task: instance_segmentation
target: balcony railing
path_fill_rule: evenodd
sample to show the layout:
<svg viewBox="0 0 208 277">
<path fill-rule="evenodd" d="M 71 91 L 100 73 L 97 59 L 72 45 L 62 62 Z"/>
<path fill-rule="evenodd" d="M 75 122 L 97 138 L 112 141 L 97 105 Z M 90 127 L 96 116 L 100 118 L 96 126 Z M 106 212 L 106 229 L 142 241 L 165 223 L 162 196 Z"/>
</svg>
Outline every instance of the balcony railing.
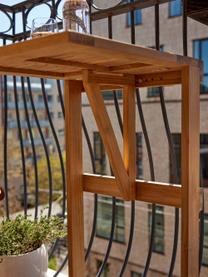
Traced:
<svg viewBox="0 0 208 277">
<path fill-rule="evenodd" d="M 51 115 L 52 104 L 48 102 L 47 91 L 52 88 L 42 78 L 34 85 L 29 78 L 22 78 L 18 82 L 10 76 L 4 76 L 1 80 L 1 123 L 3 131 L 3 164 L 5 199 L 4 212 L 8 218 L 12 212 L 10 202 L 11 196 L 9 190 L 11 184 L 9 168 L 11 156 L 9 152 L 10 144 L 10 139 L 8 135 L 9 129 L 15 129 L 19 137 L 18 146 L 21 153 L 21 173 L 24 195 L 23 208 L 26 215 L 28 214 L 28 196 L 27 192 L 29 184 L 27 173 L 27 159 L 24 147 L 31 147 L 32 159 L 34 165 L 35 201 L 35 217 L 38 217 L 39 192 L 41 185 L 38 178 L 39 145 L 43 146 L 41 154 L 46 158 L 46 169 L 48 176 L 48 202 L 49 206 L 48 215 L 52 213 L 54 178 L 52 170 L 51 153 L 49 146 L 54 142 L 61 174 L 61 185 L 59 189 L 62 193 L 61 204 L 63 217 L 66 213 L 66 188 L 63 147 L 57 126 Z M 116 1 L 89 1 L 91 22 L 91 33 L 101 33 L 111 39 L 119 35 L 113 31 L 118 29 L 119 22 L 115 26 L 114 20 L 122 16 L 129 16 L 130 22 L 128 37 L 123 37 L 124 41 L 128 40 L 133 44 L 137 43 L 137 31 L 139 36 L 139 32 L 135 23 L 135 10 L 152 8 L 152 37 L 154 37 L 154 45 L 147 45 L 155 48 L 159 51 L 164 41 L 161 40 L 165 31 L 166 25 L 161 27 L 160 16 L 160 10 L 168 0 Z M 0 4 L 0 11 L 7 17 L 9 27 L 1 31 L 0 35 L 1 43 L 5 45 L 27 39 L 30 34 L 28 27 L 28 21 L 34 9 L 42 9 L 43 7 L 48 9 L 48 15 L 57 19 L 61 30 L 62 26 L 61 19 L 61 6 L 64 1 L 56 0 L 27 0 L 11 6 Z M 158 88 L 158 102 L 162 112 L 161 119 L 164 132 L 168 144 L 170 160 L 170 174 L 172 183 L 180 184 L 180 175 L 179 162 L 177 158 L 177 148 L 174 143 L 169 122 L 169 109 L 166 102 L 166 93 L 163 88 Z M 141 90 L 136 91 L 138 115 L 143 135 L 144 143 L 146 148 L 150 179 L 156 181 L 156 168 L 153 145 L 146 118 Z M 154 256 L 154 251 L 158 210 L 158 205 L 150 203 L 149 210 L 150 215 L 149 230 L 146 230 L 146 238 L 149 242 L 145 257 L 138 263 L 142 269 L 142 276 L 148 276 Z M 109 237 L 105 253 L 101 252 L 101 261 L 99 265 L 97 276 L 101 276 L 108 266 L 113 250 L 114 239 L 117 228 L 117 211 L 120 204 L 119 199 L 111 198 L 111 208 Z M 129 215 L 130 221 L 128 227 L 129 232 L 124 247 L 122 264 L 115 276 L 125 276 L 134 242 L 137 230 L 135 226 L 135 221 L 137 217 L 137 205 L 141 204 L 131 201 Z M 165 271 L 168 276 L 174 276 L 179 240 L 180 218 L 180 208 L 175 208 L 171 227 L 174 231 L 172 238 L 168 238 L 171 251 Z M 87 243 L 85 257 L 87 262 L 90 262 L 90 256 L 93 251 L 97 235 L 97 220 L 100 208 L 99 195 L 94 195 L 94 209 L 91 216 L 93 217 L 91 229 Z M 91 127 L 83 114 L 82 122 L 85 140 L 90 157 L 92 172 L 97 173 L 96 162 L 96 153 L 93 149 Z M 200 216 L 200 250 L 199 257 L 201 266 L 203 265 L 204 237 L 205 215 L 205 197 L 204 190 L 202 187 L 202 206 Z M 181 33 L 181 41 L 184 56 L 188 55 L 188 25 L 187 14 L 185 9 L 182 14 Z M 122 101 L 116 92 L 112 92 L 111 105 L 114 104 L 116 118 L 121 134 L 123 130 L 121 111 L 120 112 Z M 64 119 L 64 108 L 62 86 L 59 80 L 52 85 L 55 86 L 54 97 L 60 99 L 57 103 Z M 67 252 L 62 263 L 54 276 L 58 276 L 67 263 L 68 257 Z M 59 244 L 57 240 L 49 252 L 51 258 L 58 250 Z M 42 93 L 42 104 L 35 101 L 36 89 Z M 16 117 L 15 123 L 10 121 L 8 115 L 11 109 Z M 8 100 L 8 90 L 13 90 L 14 102 Z M 39 118 L 39 112 L 44 111 L 47 119 L 43 122 Z M 37 127 L 39 138 L 35 138 L 32 128 Z M 105 22 L 97 31 L 96 23 Z M 28 130 L 29 138 L 25 138 L 24 130 Z M 18 102 L 18 94 L 22 95 L 22 101 Z M 48 129 L 50 129 L 50 138 L 48 138 Z M 28 116 L 33 113 L 33 120 Z M 160 272 L 160 267 L 155 269 Z M 174 31 L 174 22 L 172 27 Z"/>
</svg>

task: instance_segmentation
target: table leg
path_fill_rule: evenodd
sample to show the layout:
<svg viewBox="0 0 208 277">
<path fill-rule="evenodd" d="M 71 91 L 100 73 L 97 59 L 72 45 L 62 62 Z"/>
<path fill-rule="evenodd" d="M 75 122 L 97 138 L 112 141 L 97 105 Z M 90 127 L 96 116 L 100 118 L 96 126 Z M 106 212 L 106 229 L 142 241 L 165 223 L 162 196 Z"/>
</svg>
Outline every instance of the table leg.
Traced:
<svg viewBox="0 0 208 277">
<path fill-rule="evenodd" d="M 199 108 L 200 102 L 199 94 L 200 82 L 200 71 L 198 67 L 191 67 L 184 68 L 182 74 L 182 141 L 181 153 L 182 159 L 181 165 L 182 173 L 182 212 L 181 216 L 182 224 L 181 258 L 181 277 L 195 277 L 199 276 L 199 219 L 200 199 L 199 176 L 199 135 L 200 131 L 199 126 L 199 118 L 200 112 Z"/>
<path fill-rule="evenodd" d="M 68 223 L 69 259 L 69 277 L 84 277 L 85 272 L 84 249 L 84 226 L 83 203 L 83 188 L 82 177 L 83 173 L 82 164 L 82 131 L 81 108 L 81 101 L 82 83 L 78 81 L 73 81 L 67 80 L 65 83 L 64 97 L 65 103 L 65 131 L 66 165 L 67 194 Z"/>
<path fill-rule="evenodd" d="M 135 96 L 135 87 L 133 86 L 125 86 L 123 92 L 123 148 L 124 164 L 129 177 L 130 185 L 130 194 L 132 197 L 132 199 L 135 199 L 136 191 L 136 187 L 135 183 L 136 177 L 136 128 L 135 130 L 136 124 L 136 114 L 135 107 L 136 109 Z"/>
</svg>

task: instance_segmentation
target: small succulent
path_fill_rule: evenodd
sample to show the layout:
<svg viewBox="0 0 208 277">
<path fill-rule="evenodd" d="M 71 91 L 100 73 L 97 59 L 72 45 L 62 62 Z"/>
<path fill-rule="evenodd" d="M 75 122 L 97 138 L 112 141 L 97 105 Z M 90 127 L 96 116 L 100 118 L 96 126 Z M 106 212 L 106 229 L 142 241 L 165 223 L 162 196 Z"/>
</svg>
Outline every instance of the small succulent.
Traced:
<svg viewBox="0 0 208 277">
<path fill-rule="evenodd" d="M 32 220 L 21 215 L 19 215 L 14 219 L 4 219 L 0 224 L 0 256 L 19 255 L 27 253 L 35 250 L 39 248 L 43 244 L 51 243 L 58 238 L 62 238 L 66 236 L 66 227 L 64 224 L 62 219 L 56 216 L 49 217 L 41 215 L 41 217 L 37 220 Z"/>
</svg>

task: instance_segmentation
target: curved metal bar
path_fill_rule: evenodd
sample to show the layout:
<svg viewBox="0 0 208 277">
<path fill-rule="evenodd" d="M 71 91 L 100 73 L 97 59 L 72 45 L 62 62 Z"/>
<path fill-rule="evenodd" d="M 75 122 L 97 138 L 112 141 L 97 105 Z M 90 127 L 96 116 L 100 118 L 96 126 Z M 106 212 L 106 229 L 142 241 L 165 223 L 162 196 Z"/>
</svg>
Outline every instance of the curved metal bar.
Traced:
<svg viewBox="0 0 208 277">
<path fill-rule="evenodd" d="M 126 252 L 123 264 L 121 270 L 119 274 L 119 277 L 122 277 L 125 272 L 126 267 L 128 263 L 129 258 L 132 247 L 134 233 L 135 221 L 135 201 L 132 201 L 131 204 L 131 212 L 130 227 L 128 243 Z M 132 11 L 130 12 L 131 20 L 131 43 L 134 44 L 135 44 L 135 16 L 134 11 Z M 118 121 L 120 126 L 121 133 L 123 134 L 123 126 L 121 126 L 122 123 L 121 116 L 119 108 L 117 101 L 117 97 L 115 97 L 116 95 L 114 94 L 114 102 L 117 114 Z M 112 16 L 111 19 L 112 21 Z"/>
<path fill-rule="evenodd" d="M 36 8 L 38 6 L 45 5 L 49 7 L 50 9 L 51 15 L 50 15 L 53 19 L 53 12 L 52 7 L 49 3 L 45 2 L 41 3 L 38 3 L 40 4 L 34 3 L 30 8 L 29 7 L 25 13 L 26 23 L 27 28 L 31 29 L 31 28 L 28 24 L 28 18 L 29 14 L 33 8 Z"/>
<path fill-rule="evenodd" d="M 27 123 L 29 133 L 31 144 L 32 151 L 33 155 L 34 168 L 35 184 L 35 211 L 34 218 L 37 219 L 38 215 L 39 196 L 39 182 L 38 173 L 37 158 L 35 146 L 34 139 L 30 122 L 29 111 L 28 111 L 26 95 L 25 86 L 25 78 L 23 77 L 21 77 L 21 81 L 22 93 L 23 101 L 25 112 L 25 116 Z M 26 31 L 25 12 L 24 10 L 22 13 L 23 26 L 23 30 L 24 32 Z"/>
<path fill-rule="evenodd" d="M 48 174 L 49 183 L 49 187 L 52 188 L 52 174 L 50 162 L 49 155 L 46 143 L 43 132 L 40 125 L 36 110 L 32 94 L 32 91 L 29 77 L 27 77 L 27 82 L 29 95 L 32 108 L 33 113 L 38 130 L 38 131 L 40 135 L 44 150 L 46 158 Z M 51 212 L 52 206 L 51 208 L 51 204 L 49 201 L 49 205 L 48 216 L 52 215 L 51 214 Z"/>
<path fill-rule="evenodd" d="M 124 260 L 122 267 L 118 276 L 121 277 L 122 277 L 125 272 L 126 267 L 128 263 L 129 258 L 132 247 L 133 238 L 134 234 L 135 220 L 135 201 L 132 201 L 131 204 L 131 214 L 130 227 L 128 243 L 126 252 Z M 113 93 L 114 98 L 114 102 L 117 116 L 118 122 L 119 122 L 120 130 L 123 136 L 123 125 L 120 111 L 117 96 L 115 90 Z"/>
<path fill-rule="evenodd" d="M 87 260 L 89 256 L 94 240 L 96 232 L 97 220 L 97 207 L 98 197 L 96 193 L 94 196 L 94 208 L 93 221 L 91 233 L 90 238 L 87 249 L 85 255 L 85 260 Z M 87 140 L 88 150 L 89 150 L 92 167 L 93 172 L 95 175 L 96 171 L 95 162 L 93 149 L 92 146 L 88 132 L 86 126 L 83 116 L 82 117 L 82 126 L 85 136 L 86 142 Z"/>
<path fill-rule="evenodd" d="M 62 112 L 65 119 L 65 111 L 63 98 L 61 86 L 61 81 L 59 80 L 58 79 L 56 83 L 57 85 L 57 89 L 60 101 Z"/>
<path fill-rule="evenodd" d="M 116 217 L 116 199 L 114 196 L 112 199 L 112 214 L 111 231 L 109 241 L 105 256 L 101 266 L 96 276 L 96 277 L 100 277 L 103 272 L 103 270 L 104 270 L 107 263 L 107 261 L 109 257 L 113 242 L 114 233 L 115 229 Z"/>
<path fill-rule="evenodd" d="M 57 277 L 59 274 L 59 272 L 60 274 L 62 270 L 66 264 L 68 260 L 68 255 L 67 255 L 64 260 L 61 266 L 57 272 L 55 273 L 53 277 Z"/>
<path fill-rule="evenodd" d="M 10 217 L 9 212 L 9 204 L 8 185 L 8 163 L 7 165 L 8 159 L 7 160 L 8 156 L 7 154 L 8 144 L 7 138 L 8 126 L 8 99 L 7 80 L 7 76 L 4 76 L 4 84 L 3 88 L 4 94 L 4 137 L 3 139 L 4 143 L 3 147 L 4 165 L 4 184 L 5 200 L 5 205 L 6 217 L 8 218 Z M 3 44 L 4 45 L 6 45 L 6 41 L 4 39 Z"/>
<path fill-rule="evenodd" d="M 51 18 L 56 18 L 57 14 L 56 4 L 55 0 L 50 1 L 52 2 L 51 5 Z"/>
<path fill-rule="evenodd" d="M 54 125 L 52 120 L 51 117 L 48 105 L 46 93 L 44 80 L 45 79 L 41 78 L 41 85 L 43 97 L 47 115 L 52 132 L 55 142 L 58 153 L 61 168 L 62 176 L 62 184 L 64 192 L 64 196 L 67 194 L 66 193 L 66 189 L 65 174 L 64 163 L 62 155 L 61 149 Z M 63 198 L 63 202 L 62 213 L 63 217 L 65 217 L 66 205 L 65 197 L 64 197 Z M 49 201 L 52 201 L 52 195 L 53 189 L 51 185 L 49 195 Z M 51 204 L 52 206 L 52 203 Z"/>
<path fill-rule="evenodd" d="M 24 77 L 21 77 L 22 94 L 24 106 L 25 112 L 25 117 L 27 122 L 28 128 L 31 144 L 33 156 L 34 166 L 35 184 L 35 214 L 34 216 L 36 220 L 38 216 L 39 194 L 39 182 L 38 175 L 37 158 L 35 146 L 32 130 L 32 128 L 30 122 L 29 114 L 27 104 L 25 86 L 24 81 Z"/>
<path fill-rule="evenodd" d="M 118 121 L 121 133 L 123 136 L 123 126 L 122 119 L 119 107 L 118 99 L 116 93 L 116 91 L 113 91 L 114 103 L 116 111 Z"/>
<path fill-rule="evenodd" d="M 11 30 L 13 29 L 15 23 L 14 22 L 12 18 L 9 14 L 10 13 L 5 12 L 7 11 L 0 10 L 0 11 L 6 15 L 10 22 L 10 27 L 6 30 L 2 32 L 0 32 L 0 35 L 7 33 Z"/>
<path fill-rule="evenodd" d="M 174 178 L 173 182 L 175 183 L 179 183 L 178 171 L 175 152 L 174 150 L 174 146 L 170 128 L 167 113 L 164 97 L 164 91 L 162 87 L 159 88 L 160 92 L 160 102 L 162 113 L 164 125 L 165 126 L 166 136 L 168 141 L 170 153 L 170 158 L 172 166 L 171 165 L 172 174 L 171 174 Z M 177 207 L 175 211 L 174 236 L 172 254 L 169 270 L 168 277 L 171 277 L 173 274 L 177 253 L 178 242 L 179 228 L 179 210 Z M 160 34 L 159 13 L 159 4 L 155 4 L 155 40 L 156 50 L 160 51 Z"/>
<path fill-rule="evenodd" d="M 175 152 L 174 150 L 174 146 L 172 138 L 168 120 L 164 97 L 163 88 L 160 88 L 160 100 L 163 118 L 166 134 L 168 141 L 170 153 L 170 158 L 172 166 L 171 168 L 172 172 L 173 180 L 174 183 L 179 183 L 179 178 Z M 177 208 L 176 207 L 175 212 L 174 234 L 173 247 L 171 261 L 169 270 L 168 277 L 171 277 L 173 274 L 177 253 L 178 242 L 179 230 L 179 209 Z"/>
<path fill-rule="evenodd" d="M 112 197 L 112 214 L 111 229 L 110 236 L 106 252 L 104 259 L 98 272 L 96 276 L 97 277 L 101 276 L 102 273 L 105 268 L 106 265 L 109 257 L 113 242 L 114 232 L 115 232 L 116 216 L 116 198 L 114 197 Z M 112 18 L 110 15 L 108 18 L 108 36 L 111 40 L 113 36 L 112 31 Z M 112 168 L 111 170 L 111 175 L 113 175 Z M 116 114 L 119 115 L 120 113 L 120 112 Z M 92 2 L 93 4 L 93 1 Z"/>
<path fill-rule="evenodd" d="M 91 233 L 90 238 L 87 249 L 85 255 L 85 260 L 86 262 L 89 257 L 90 253 L 90 251 L 91 251 L 94 240 L 96 234 L 97 220 L 97 208 L 98 200 L 98 196 L 96 193 L 94 196 L 94 206 L 93 221 Z"/>
<path fill-rule="evenodd" d="M 124 276 L 125 270 L 128 264 L 128 262 L 130 254 L 132 247 L 134 233 L 135 221 L 135 201 L 132 201 L 131 204 L 131 218 L 130 229 L 128 243 L 127 249 L 124 261 L 120 272 L 118 276 L 120 277 Z"/>
<path fill-rule="evenodd" d="M 20 147 L 21 153 L 22 169 L 23 177 L 24 195 L 24 215 L 27 216 L 27 184 L 26 169 L 26 165 L 24 151 L 23 137 L 21 129 L 21 123 L 19 109 L 18 102 L 18 98 L 16 82 L 16 78 L 17 77 L 13 76 L 14 95 L 15 101 L 15 106 L 17 122 L 17 125 L 19 137 Z"/>
<path fill-rule="evenodd" d="M 113 6 L 106 8 L 101 8 L 94 4 L 94 0 L 92 0 L 91 3 L 92 6 L 95 10 L 100 11 L 106 11 L 111 8 L 113 7 L 117 7 L 123 4 L 128 3 L 128 1 L 126 0 L 122 0 L 117 4 Z"/>
</svg>

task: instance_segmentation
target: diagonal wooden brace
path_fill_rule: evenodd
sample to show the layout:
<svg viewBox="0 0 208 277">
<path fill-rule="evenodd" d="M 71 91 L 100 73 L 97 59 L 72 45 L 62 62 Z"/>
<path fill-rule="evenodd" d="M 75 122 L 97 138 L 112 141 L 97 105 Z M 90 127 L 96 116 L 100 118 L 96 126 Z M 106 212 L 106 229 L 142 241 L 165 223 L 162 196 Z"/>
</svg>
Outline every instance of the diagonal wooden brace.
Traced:
<svg viewBox="0 0 208 277">
<path fill-rule="evenodd" d="M 134 125 L 135 120 L 134 118 L 132 128 L 131 125 L 132 116 L 135 117 L 130 111 L 135 109 L 135 107 L 129 107 L 135 103 L 133 99 L 136 96 L 126 97 L 124 101 L 125 102 L 124 115 L 130 117 L 124 120 L 124 138 L 125 142 L 124 151 L 124 158 L 125 162 L 123 161 L 115 135 L 105 106 L 103 98 L 100 92 L 100 87 L 98 83 L 92 81 L 92 79 L 88 77 L 88 71 L 83 71 L 83 82 L 93 113 L 100 133 L 107 153 L 109 158 L 110 163 L 118 186 L 122 196 L 124 200 L 131 200 L 135 199 L 135 172 L 133 164 L 135 160 L 134 155 L 135 155 L 134 146 L 130 146 L 131 143 L 135 144 L 135 123 Z M 133 92 L 131 87 L 129 94 Z M 129 89 L 125 88 L 125 92 Z"/>
</svg>

